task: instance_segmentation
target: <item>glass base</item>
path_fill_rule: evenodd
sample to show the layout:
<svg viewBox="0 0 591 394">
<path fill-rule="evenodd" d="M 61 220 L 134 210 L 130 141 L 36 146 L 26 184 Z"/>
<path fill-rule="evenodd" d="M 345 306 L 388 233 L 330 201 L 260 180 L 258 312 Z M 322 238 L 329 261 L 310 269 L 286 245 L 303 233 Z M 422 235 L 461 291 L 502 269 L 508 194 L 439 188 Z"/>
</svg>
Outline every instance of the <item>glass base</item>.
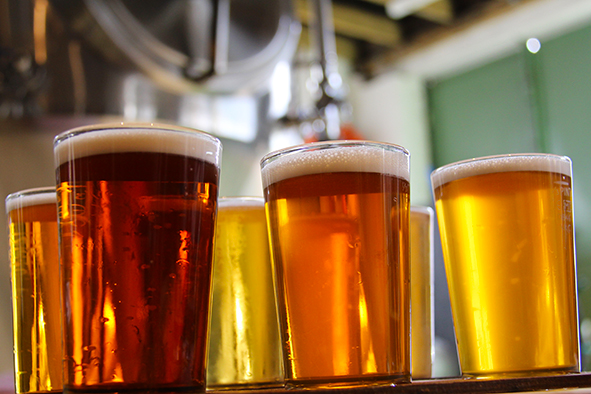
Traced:
<svg viewBox="0 0 591 394">
<path fill-rule="evenodd" d="M 498 379 L 521 378 L 533 377 L 550 376 L 569 374 L 580 373 L 580 369 L 577 365 L 576 367 L 560 368 L 550 368 L 514 371 L 496 371 L 468 372 L 462 372 L 462 378 L 467 379 Z"/>
<path fill-rule="evenodd" d="M 65 386 L 63 392 L 65 394 L 144 394 L 182 394 L 205 393 L 205 386 L 183 386 L 143 387 L 138 385 L 128 384 L 130 385 L 120 384 L 114 385 L 100 385 L 89 387 L 73 387 Z"/>
<path fill-rule="evenodd" d="M 219 384 L 215 384 L 207 385 L 207 391 L 228 391 L 251 390 L 256 390 L 275 389 L 284 387 L 284 381 L 273 381 L 271 382 L 251 382 L 237 383 Z"/>
<path fill-rule="evenodd" d="M 288 389 L 338 389 L 374 386 L 391 386 L 393 387 L 399 384 L 410 383 L 410 374 L 406 375 L 390 375 L 343 377 L 314 378 L 310 379 L 286 379 L 285 386 Z"/>
</svg>

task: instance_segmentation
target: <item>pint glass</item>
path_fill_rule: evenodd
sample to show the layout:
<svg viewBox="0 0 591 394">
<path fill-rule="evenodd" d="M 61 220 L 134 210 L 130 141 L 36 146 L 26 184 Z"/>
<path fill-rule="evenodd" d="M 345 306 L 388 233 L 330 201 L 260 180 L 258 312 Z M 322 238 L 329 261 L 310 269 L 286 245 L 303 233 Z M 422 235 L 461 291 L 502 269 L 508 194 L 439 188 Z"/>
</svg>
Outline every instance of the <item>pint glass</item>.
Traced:
<svg viewBox="0 0 591 394">
<path fill-rule="evenodd" d="M 60 298 L 60 288 L 56 191 L 55 187 L 26 190 L 9 195 L 6 199 L 6 209 L 8 218 L 12 287 L 14 350 L 15 386 L 17 393 L 42 393 L 62 391 L 62 356 Z"/>
<path fill-rule="evenodd" d="M 65 356 L 64 388 L 69 391 L 104 390 L 123 392 L 130 390 L 205 391 L 205 369 L 213 246 L 218 189 L 220 141 L 206 134 L 189 129 L 148 125 L 103 125 L 72 130 L 56 137 L 54 151 L 57 169 L 59 232 L 62 264 Z"/>
<path fill-rule="evenodd" d="M 264 191 L 274 266 L 277 272 L 280 319 L 282 327 L 287 386 L 324 387 L 402 382 L 410 379 L 409 211 L 409 153 L 402 148 L 394 145 L 366 142 L 334 141 L 299 146 L 268 154 L 261 162 Z"/>
<path fill-rule="evenodd" d="M 411 305 L 411 375 L 413 379 L 424 379 L 431 378 L 434 353 L 433 294 L 433 266 L 434 262 L 433 239 L 433 211 L 430 207 L 412 206 L 410 216 L 410 239 Z"/>
<path fill-rule="evenodd" d="M 283 384 L 282 351 L 268 238 L 264 202 L 262 198 L 248 197 L 219 198 L 218 203 L 217 230 L 215 238 L 214 271 L 207 377 L 207 387 L 213 389 L 248 388 L 259 388 L 269 386 L 279 386 Z"/>
<path fill-rule="evenodd" d="M 572 189 L 572 168 L 570 158 L 544 154 L 523 154 L 480 158 L 447 165 L 434 171 L 431 176 L 440 230 L 461 368 L 465 377 L 489 378 L 579 372 L 579 346 L 576 277 L 573 230 Z"/>
</svg>

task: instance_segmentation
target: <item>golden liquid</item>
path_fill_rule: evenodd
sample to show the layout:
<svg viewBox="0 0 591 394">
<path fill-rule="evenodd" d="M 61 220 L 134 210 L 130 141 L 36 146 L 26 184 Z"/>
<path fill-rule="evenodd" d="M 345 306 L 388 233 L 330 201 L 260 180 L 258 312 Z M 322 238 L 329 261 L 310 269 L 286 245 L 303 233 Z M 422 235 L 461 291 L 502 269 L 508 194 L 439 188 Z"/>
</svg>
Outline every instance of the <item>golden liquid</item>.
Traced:
<svg viewBox="0 0 591 394">
<path fill-rule="evenodd" d="M 272 236 L 273 256 L 278 273 L 282 328 L 286 341 L 286 380 L 291 385 L 355 384 L 383 381 L 391 382 L 408 380 L 410 372 L 409 313 L 409 280 L 408 239 L 409 207 L 408 183 L 398 178 L 372 173 L 333 173 L 298 177 L 271 184 L 267 190 L 268 213 Z"/>
<path fill-rule="evenodd" d="M 432 234 L 431 217 L 428 212 L 411 209 L 410 222 L 410 246 L 411 276 L 411 351 L 412 357 L 411 374 L 414 379 L 423 379 L 432 377 L 433 347 L 432 285 Z"/>
<path fill-rule="evenodd" d="M 56 204 L 44 204 L 29 206 L 9 212 L 10 253 L 12 278 L 15 385 L 17 393 L 62 391 L 62 365 L 59 264 Z"/>
<path fill-rule="evenodd" d="M 221 206 L 218 211 L 214 259 L 213 299 L 212 303 L 207 376 L 207 387 L 219 389 L 240 386 L 257 387 L 269 385 L 281 385 L 283 380 L 282 348 L 279 329 L 264 205 L 257 206 Z"/>
<path fill-rule="evenodd" d="M 443 185 L 435 190 L 436 206 L 439 222 L 462 373 L 467 376 L 488 377 L 529 375 L 579 371 L 579 348 L 576 282 L 574 254 L 571 180 L 569 176 L 549 172 L 517 171 L 480 175 L 456 180 Z"/>
</svg>

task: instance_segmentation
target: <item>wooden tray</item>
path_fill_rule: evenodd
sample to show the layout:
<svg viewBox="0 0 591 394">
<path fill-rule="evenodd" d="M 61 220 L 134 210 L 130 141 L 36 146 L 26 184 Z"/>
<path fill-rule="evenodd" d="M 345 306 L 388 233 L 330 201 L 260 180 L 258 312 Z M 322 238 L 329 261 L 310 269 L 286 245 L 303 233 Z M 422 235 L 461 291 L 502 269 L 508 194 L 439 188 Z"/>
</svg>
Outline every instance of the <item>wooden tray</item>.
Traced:
<svg viewBox="0 0 591 394">
<path fill-rule="evenodd" d="M 491 380 L 465 379 L 457 378 L 420 380 L 394 386 L 374 386 L 351 388 L 338 388 L 311 390 L 307 389 L 285 389 L 241 390 L 219 391 L 220 394 L 297 394 L 312 394 L 313 392 L 351 394 L 407 394 L 430 393 L 437 394 L 460 393 L 501 393 L 524 392 L 553 390 L 564 391 L 574 391 L 578 393 L 591 393 L 591 373 L 581 373 L 564 375 L 537 377 L 497 379 Z"/>
</svg>

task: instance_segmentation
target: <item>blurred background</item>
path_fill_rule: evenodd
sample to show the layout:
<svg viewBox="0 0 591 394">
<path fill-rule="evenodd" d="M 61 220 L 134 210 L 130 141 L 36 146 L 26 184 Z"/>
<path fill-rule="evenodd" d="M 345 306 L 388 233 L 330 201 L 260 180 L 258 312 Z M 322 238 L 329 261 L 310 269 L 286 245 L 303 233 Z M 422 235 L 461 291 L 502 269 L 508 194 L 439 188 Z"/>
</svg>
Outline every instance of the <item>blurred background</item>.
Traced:
<svg viewBox="0 0 591 394">
<path fill-rule="evenodd" d="M 591 0 L 307 0 L 79 0 L 0 0 L 0 197 L 27 188 L 54 184 L 52 141 L 57 133 L 86 124 L 126 121 L 172 123 L 200 129 L 220 137 L 224 146 L 220 195 L 262 195 L 259 161 L 269 151 L 307 141 L 362 138 L 400 144 L 411 152 L 411 204 L 432 205 L 429 175 L 434 168 L 458 160 L 485 155 L 522 152 L 546 152 L 567 155 L 573 159 L 575 212 L 583 369 L 591 370 L 591 154 Z M 436 377 L 459 375 L 443 261 L 437 243 L 435 269 Z M 12 385 L 12 342 L 10 276 L 6 228 L 0 225 L 0 377 Z"/>
</svg>

